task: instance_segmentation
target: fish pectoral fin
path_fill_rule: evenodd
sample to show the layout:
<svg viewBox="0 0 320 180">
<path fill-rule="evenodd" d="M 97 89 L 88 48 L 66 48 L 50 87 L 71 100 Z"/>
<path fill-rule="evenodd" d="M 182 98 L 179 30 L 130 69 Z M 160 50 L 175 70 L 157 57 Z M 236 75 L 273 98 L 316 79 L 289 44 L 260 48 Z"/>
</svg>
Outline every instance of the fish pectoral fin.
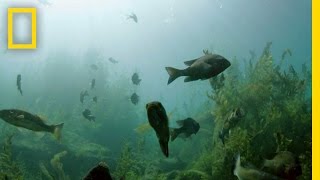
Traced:
<svg viewBox="0 0 320 180">
<path fill-rule="evenodd" d="M 45 134 L 44 132 L 35 132 L 36 137 L 39 139 L 43 138 Z"/>
<path fill-rule="evenodd" d="M 185 65 L 190 66 L 197 60 L 199 60 L 197 59 L 199 58 L 187 61 L 184 62 Z"/>
<path fill-rule="evenodd" d="M 185 82 L 195 81 L 199 79 L 196 77 L 189 76 L 185 78 L 184 81 Z"/>
<path fill-rule="evenodd" d="M 200 67 L 202 67 L 202 71 L 206 72 L 207 71 L 211 69 L 213 65 L 211 64 L 205 63 Z"/>
<path fill-rule="evenodd" d="M 185 121 L 183 120 L 179 120 L 175 122 L 180 126 L 183 126 Z"/>
</svg>

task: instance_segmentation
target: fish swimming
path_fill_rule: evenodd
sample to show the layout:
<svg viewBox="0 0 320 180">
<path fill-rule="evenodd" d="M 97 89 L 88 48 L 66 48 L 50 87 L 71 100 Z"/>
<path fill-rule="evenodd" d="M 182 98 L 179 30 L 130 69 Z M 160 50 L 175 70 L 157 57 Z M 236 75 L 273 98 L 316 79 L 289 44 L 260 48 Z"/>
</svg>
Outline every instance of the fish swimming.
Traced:
<svg viewBox="0 0 320 180">
<path fill-rule="evenodd" d="M 102 162 L 99 163 L 99 164 L 91 169 L 83 179 L 84 180 L 113 180 L 110 173 L 109 169 L 106 163 Z"/>
<path fill-rule="evenodd" d="M 17 76 L 17 80 L 16 84 L 19 91 L 22 96 L 23 94 L 21 87 L 21 81 L 22 79 L 21 74 L 18 74 Z"/>
<path fill-rule="evenodd" d="M 135 23 L 138 23 L 138 19 L 136 15 L 137 14 L 132 13 L 132 14 L 127 16 L 127 19 L 131 19 L 134 20 Z"/>
<path fill-rule="evenodd" d="M 245 116 L 245 114 L 244 110 L 240 108 L 235 108 L 225 121 L 222 129 L 219 133 L 219 137 L 224 145 L 225 143 L 225 137 L 228 137 L 229 135 L 230 129 L 234 128 L 237 123 Z"/>
<path fill-rule="evenodd" d="M 265 160 L 262 167 L 262 170 L 267 171 L 265 172 L 271 173 L 285 179 L 290 180 L 294 180 L 299 176 L 302 174 L 302 169 L 298 159 L 294 154 L 288 151 L 280 151 L 275 155 L 273 159 L 269 160 Z"/>
<path fill-rule="evenodd" d="M 56 125 L 49 125 L 45 124 L 43 119 L 38 116 L 21 110 L 13 109 L 10 109 L 6 110 L 0 110 L 0 118 L 7 122 L 8 123 L 18 127 L 20 127 L 31 130 L 37 132 L 49 132 L 53 134 L 56 138 L 56 139 L 60 140 L 61 136 L 61 131 L 63 127 L 64 123 L 63 123 Z"/>
<path fill-rule="evenodd" d="M 93 97 L 92 101 L 93 100 L 96 104 L 98 100 L 98 99 L 97 96 Z"/>
<path fill-rule="evenodd" d="M 136 73 L 135 72 L 132 76 L 131 81 L 132 79 L 133 84 L 138 85 L 140 84 L 141 80 L 139 77 L 140 76 Z"/>
<path fill-rule="evenodd" d="M 244 167 L 241 166 L 240 155 L 238 155 L 236 160 L 235 167 L 233 172 L 236 177 L 240 180 L 280 180 L 282 179 L 278 177 L 268 173 L 252 168 L 248 168 Z"/>
<path fill-rule="evenodd" d="M 176 69 L 172 67 L 166 67 L 167 73 L 168 71 L 169 77 L 168 84 L 169 84 L 179 77 L 182 76 L 188 76 L 184 79 L 184 83 L 185 82 L 195 81 L 200 79 L 205 80 L 218 75 L 219 74 L 229 67 L 231 64 L 227 59 L 219 55 L 215 54 L 208 54 L 199 58 L 192 60 L 184 62 L 189 67 L 183 70 Z"/>
<path fill-rule="evenodd" d="M 163 106 L 160 102 L 156 101 L 155 101 L 147 104 L 146 105 L 147 114 L 148 118 L 148 121 L 150 125 L 155 131 L 158 138 L 161 149 L 164 155 L 167 157 L 169 156 L 169 150 L 168 145 L 170 136 L 168 124 L 168 119 L 165 108 Z"/>
<path fill-rule="evenodd" d="M 89 109 L 85 109 L 82 113 L 82 114 L 87 120 L 91 121 L 95 121 L 95 119 L 96 117 L 92 115 L 91 111 Z"/>
<path fill-rule="evenodd" d="M 95 79 L 92 79 L 91 84 L 91 89 L 94 89 L 96 81 Z"/>
<path fill-rule="evenodd" d="M 112 63 L 115 64 L 119 62 L 112 57 L 111 56 L 108 60 Z"/>
<path fill-rule="evenodd" d="M 130 98 L 131 102 L 135 105 L 137 105 L 139 102 L 140 97 L 135 93 L 133 93 Z"/>
<path fill-rule="evenodd" d="M 178 137 L 188 138 L 189 137 L 193 134 L 195 134 L 199 131 L 200 127 L 199 123 L 195 121 L 195 120 L 191 118 L 186 118 L 188 119 L 182 120 L 177 121 L 177 124 L 181 126 L 180 128 L 172 128 L 171 131 L 171 141 L 173 141 Z"/>
<path fill-rule="evenodd" d="M 80 94 L 80 102 L 83 103 L 84 101 L 85 96 L 89 96 L 88 92 L 86 91 L 82 91 Z"/>
</svg>

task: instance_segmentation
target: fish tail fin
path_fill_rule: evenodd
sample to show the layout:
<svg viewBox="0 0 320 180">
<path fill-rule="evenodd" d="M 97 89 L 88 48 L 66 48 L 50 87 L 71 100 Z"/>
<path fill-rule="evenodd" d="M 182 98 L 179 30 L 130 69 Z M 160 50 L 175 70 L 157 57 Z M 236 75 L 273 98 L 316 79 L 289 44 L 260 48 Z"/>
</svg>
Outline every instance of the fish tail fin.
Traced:
<svg viewBox="0 0 320 180">
<path fill-rule="evenodd" d="M 168 142 L 161 140 L 159 140 L 159 142 L 161 149 L 163 153 L 166 157 L 169 157 L 169 153 Z"/>
<path fill-rule="evenodd" d="M 240 155 L 239 153 L 236 158 L 236 160 L 233 172 L 235 176 L 239 177 L 238 174 L 240 170 L 241 166 Z"/>
<path fill-rule="evenodd" d="M 171 140 L 171 142 L 175 140 L 179 134 L 179 129 L 174 129 L 173 127 L 170 132 Z"/>
<path fill-rule="evenodd" d="M 54 125 L 54 129 L 53 133 L 55 138 L 59 141 L 60 141 L 61 137 L 61 132 L 64 125 L 64 123 L 60 123 L 62 124 Z"/>
<path fill-rule="evenodd" d="M 182 76 L 182 70 L 181 70 L 174 68 L 170 67 L 166 67 L 166 69 L 169 75 L 168 83 L 166 84 L 169 84 L 175 80 L 177 78 L 181 76 Z"/>
</svg>

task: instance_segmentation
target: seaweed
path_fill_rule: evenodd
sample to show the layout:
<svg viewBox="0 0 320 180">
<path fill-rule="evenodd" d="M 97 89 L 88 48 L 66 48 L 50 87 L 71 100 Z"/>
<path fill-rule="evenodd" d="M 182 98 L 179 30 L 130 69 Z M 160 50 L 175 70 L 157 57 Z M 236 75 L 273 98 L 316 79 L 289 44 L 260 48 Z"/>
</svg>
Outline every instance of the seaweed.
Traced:
<svg viewBox="0 0 320 180">
<path fill-rule="evenodd" d="M 13 134 L 11 135 L 7 135 L 4 142 L 3 147 L 1 152 L 0 150 L 0 179 L 6 179 L 4 178 L 11 179 L 20 180 L 24 179 L 24 169 L 21 164 L 16 161 L 13 159 L 12 146 L 12 139 L 14 135 Z"/>
<path fill-rule="evenodd" d="M 286 49 L 281 59 L 277 61 L 272 55 L 271 48 L 272 42 L 268 42 L 265 47 L 260 57 L 256 60 L 255 55 L 252 51 L 250 60 L 246 62 L 244 72 L 240 70 L 238 62 L 236 58 L 232 59 L 231 66 L 228 70 L 223 73 L 223 84 L 219 85 L 220 80 L 219 76 L 210 79 L 210 84 L 212 88 L 212 93 L 208 93 L 208 98 L 212 100 L 215 104 L 212 110 L 212 114 L 215 118 L 215 124 L 213 136 L 213 145 L 211 150 L 205 150 L 193 167 L 213 178 L 224 179 L 232 179 L 234 176 L 231 170 L 234 164 L 234 156 L 239 152 L 244 159 L 244 162 L 251 162 L 254 164 L 259 165 L 263 162 L 263 158 L 268 158 L 278 151 L 287 150 L 293 152 L 296 156 L 300 156 L 303 172 L 300 178 L 307 179 L 311 179 L 311 136 L 311 109 L 310 94 L 311 74 L 305 64 L 303 65 L 300 73 L 291 65 L 286 66 L 283 70 L 280 65 L 287 54 L 291 56 L 292 52 L 288 49 Z M 237 107 L 242 107 L 247 114 L 237 123 L 237 127 L 231 130 L 230 136 L 224 147 L 218 137 L 218 133 L 222 128 L 227 117 L 230 111 Z"/>
</svg>

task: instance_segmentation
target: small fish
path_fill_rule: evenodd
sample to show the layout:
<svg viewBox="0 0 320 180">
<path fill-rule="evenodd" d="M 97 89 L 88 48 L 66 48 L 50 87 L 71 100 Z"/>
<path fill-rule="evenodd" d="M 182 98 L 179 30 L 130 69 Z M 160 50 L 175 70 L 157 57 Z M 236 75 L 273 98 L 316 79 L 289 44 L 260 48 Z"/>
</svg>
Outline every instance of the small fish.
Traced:
<svg viewBox="0 0 320 180">
<path fill-rule="evenodd" d="M 63 123 L 56 125 L 49 125 L 45 124 L 43 119 L 38 116 L 21 110 L 14 109 L 10 109 L 8 110 L 0 110 L 0 118 L 7 122 L 8 123 L 13 125 L 17 127 L 21 127 L 27 129 L 37 132 L 49 132 L 53 134 L 56 138 L 56 139 L 60 140 L 61 136 L 61 131 L 63 127 L 64 123 Z"/>
<path fill-rule="evenodd" d="M 130 98 L 131 102 L 135 105 L 137 105 L 139 102 L 140 97 L 135 93 L 133 93 Z"/>
<path fill-rule="evenodd" d="M 163 106 L 160 102 L 156 101 L 155 101 L 147 104 L 146 105 L 147 114 L 148 118 L 148 121 L 150 125 L 155 131 L 158 138 L 161 149 L 164 155 L 167 157 L 169 156 L 169 149 L 168 144 L 170 136 L 168 124 L 168 119 L 165 108 Z"/>
<path fill-rule="evenodd" d="M 138 19 L 136 15 L 137 14 L 132 13 L 132 14 L 127 16 L 127 19 L 131 19 L 134 20 L 135 23 L 138 23 Z"/>
<path fill-rule="evenodd" d="M 97 96 L 93 97 L 92 101 L 93 100 L 96 104 L 98 100 L 98 99 Z"/>
<path fill-rule="evenodd" d="M 245 114 L 244 110 L 240 108 L 236 108 L 236 110 L 235 108 L 226 120 L 225 119 L 224 125 L 222 129 L 219 133 L 219 137 L 221 140 L 224 145 L 225 143 L 225 137 L 229 136 L 230 129 L 235 127 L 235 126 L 245 115 Z"/>
<path fill-rule="evenodd" d="M 215 54 L 208 54 L 199 58 L 192 60 L 184 62 L 189 67 L 183 70 L 176 69 L 171 67 L 166 67 L 167 73 L 168 71 L 169 77 L 168 84 L 169 84 L 179 77 L 182 76 L 187 76 L 184 81 L 185 82 L 195 81 L 201 79 L 201 80 L 205 80 L 218 75 L 219 74 L 229 67 L 231 64 L 227 59 L 219 55 Z"/>
<path fill-rule="evenodd" d="M 100 162 L 99 164 L 91 169 L 83 179 L 84 180 L 112 180 L 112 178 L 108 167 L 106 163 L 104 162 Z"/>
<path fill-rule="evenodd" d="M 139 77 L 140 76 L 136 73 L 135 72 L 132 76 L 131 81 L 132 79 L 133 84 L 138 85 L 140 84 L 141 80 Z"/>
<path fill-rule="evenodd" d="M 111 56 L 108 60 L 112 63 L 115 64 L 119 62 L 112 57 Z"/>
<path fill-rule="evenodd" d="M 268 173 L 258 170 L 257 170 L 253 168 L 246 168 L 241 166 L 240 156 L 239 154 L 236 160 L 235 167 L 233 172 L 236 177 L 240 180 L 280 180 L 282 179 L 278 177 Z"/>
<path fill-rule="evenodd" d="M 278 176 L 282 178 L 290 180 L 294 180 L 299 176 L 302 174 L 302 169 L 299 162 L 298 158 L 294 156 L 294 154 L 288 151 L 280 151 L 275 155 L 273 159 L 269 160 L 265 160 L 262 167 L 262 170 L 267 172 Z"/>
<path fill-rule="evenodd" d="M 173 141 L 178 137 L 187 138 L 191 136 L 192 134 L 196 134 L 199 131 L 200 127 L 199 123 L 195 121 L 195 120 L 191 118 L 186 118 L 188 119 L 182 120 L 177 121 L 177 124 L 182 127 L 178 128 L 172 128 L 171 131 L 171 141 Z"/>
<path fill-rule="evenodd" d="M 91 64 L 90 67 L 91 69 L 97 71 L 98 70 L 98 66 L 95 64 Z"/>
<path fill-rule="evenodd" d="M 91 89 L 94 89 L 96 82 L 96 80 L 94 79 L 92 79 L 91 84 Z"/>
<path fill-rule="evenodd" d="M 87 93 L 87 89 L 86 91 L 82 91 L 80 94 L 80 102 L 83 103 L 84 101 L 85 96 L 89 96 L 88 91 Z"/>
<path fill-rule="evenodd" d="M 17 83 L 16 81 L 17 87 L 21 95 L 23 95 L 23 93 L 21 87 L 21 81 L 22 79 L 21 74 L 18 74 L 17 77 Z"/>
<path fill-rule="evenodd" d="M 95 119 L 96 117 L 92 115 L 91 111 L 89 109 L 85 109 L 82 113 L 82 114 L 84 117 L 85 118 L 89 120 L 90 121 L 95 121 Z"/>
</svg>

